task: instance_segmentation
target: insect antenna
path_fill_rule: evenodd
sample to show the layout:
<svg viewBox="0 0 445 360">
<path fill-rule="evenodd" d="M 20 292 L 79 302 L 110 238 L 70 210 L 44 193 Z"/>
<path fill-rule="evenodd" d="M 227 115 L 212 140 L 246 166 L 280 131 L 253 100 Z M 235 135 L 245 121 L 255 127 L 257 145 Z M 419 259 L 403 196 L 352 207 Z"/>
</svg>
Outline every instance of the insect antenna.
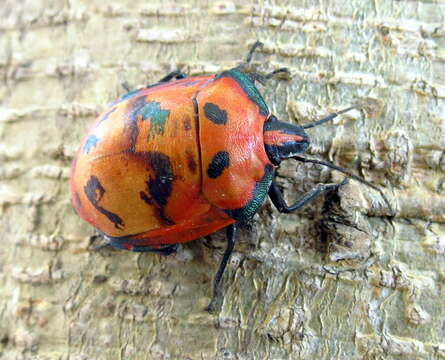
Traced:
<svg viewBox="0 0 445 360">
<path fill-rule="evenodd" d="M 305 129 L 311 128 L 322 124 L 327 122 L 333 119 L 339 115 L 354 109 L 360 108 L 360 106 L 358 105 L 354 105 L 352 106 L 347 108 L 331 114 L 319 120 L 309 123 L 305 125 L 302 125 L 302 128 Z"/>
<path fill-rule="evenodd" d="M 395 217 L 395 212 L 392 207 L 389 201 L 383 192 L 380 188 L 367 181 L 361 177 L 354 174 L 349 171 L 334 164 L 320 160 L 304 158 L 299 156 L 294 156 L 293 159 L 306 163 L 306 162 L 311 163 L 322 165 L 338 171 L 359 182 L 366 185 L 371 188 L 379 192 L 390 212 L 390 217 Z"/>
</svg>

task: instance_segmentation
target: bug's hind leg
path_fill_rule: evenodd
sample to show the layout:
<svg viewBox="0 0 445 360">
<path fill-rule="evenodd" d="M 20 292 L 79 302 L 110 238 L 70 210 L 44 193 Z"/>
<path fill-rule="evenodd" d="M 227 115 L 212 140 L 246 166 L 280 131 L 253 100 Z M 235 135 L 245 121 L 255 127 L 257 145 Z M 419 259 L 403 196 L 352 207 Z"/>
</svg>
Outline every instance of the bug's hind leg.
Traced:
<svg viewBox="0 0 445 360">
<path fill-rule="evenodd" d="M 226 228 L 227 234 L 227 247 L 224 254 L 214 279 L 213 290 L 213 296 L 211 301 L 207 309 L 211 313 L 215 312 L 219 306 L 222 296 L 222 292 L 220 287 L 220 283 L 229 260 L 233 251 L 236 240 L 236 224 L 231 224 Z"/>
<path fill-rule="evenodd" d="M 186 78 L 187 76 L 186 74 L 180 71 L 176 70 L 168 74 L 158 81 L 158 83 L 168 82 L 172 80 L 173 79 L 177 80 Z"/>
<path fill-rule="evenodd" d="M 162 78 L 157 82 L 153 84 L 149 84 L 145 87 L 147 88 L 151 87 L 164 83 L 168 82 L 172 80 L 177 80 L 186 78 L 187 76 L 186 74 L 180 71 L 176 70 L 176 71 L 171 72 Z"/>
<path fill-rule="evenodd" d="M 127 81 L 123 81 L 125 82 L 121 83 L 121 85 L 128 94 L 131 90 L 131 86 L 130 85 Z"/>
<path fill-rule="evenodd" d="M 206 236 L 204 236 L 204 240 L 205 239 L 203 243 L 207 248 L 214 250 L 219 250 L 222 248 L 214 245 L 213 245 L 212 241 L 212 237 L 209 235 Z"/>
<path fill-rule="evenodd" d="M 303 197 L 293 204 L 291 205 L 287 205 L 280 190 L 278 185 L 273 181 L 269 190 L 269 196 L 272 202 L 279 212 L 284 213 L 289 213 L 294 211 L 300 208 L 308 203 L 312 201 L 319 196 L 327 192 L 338 188 L 348 183 L 348 178 L 345 178 L 341 183 L 337 184 L 319 184 L 310 191 L 306 193 Z"/>
<path fill-rule="evenodd" d="M 187 77 L 187 75 L 186 74 L 178 70 L 176 71 L 171 72 L 162 78 L 157 82 L 156 83 L 147 85 L 146 88 L 148 88 L 159 84 L 162 83 L 168 82 L 174 79 L 175 80 L 183 79 Z M 128 94 L 131 90 L 132 92 L 131 87 L 127 81 L 124 81 L 121 85 L 125 90 Z"/>
<path fill-rule="evenodd" d="M 176 252 L 178 245 L 174 244 L 176 245 L 165 245 L 159 248 L 155 248 L 144 246 L 134 246 L 132 250 L 132 251 L 137 252 L 148 252 L 153 253 L 158 255 L 167 256 L 172 254 Z"/>
<path fill-rule="evenodd" d="M 135 252 L 148 252 L 160 255 L 166 256 L 176 252 L 178 246 L 177 244 L 169 245 L 161 245 L 160 247 L 156 248 L 148 246 L 135 245 L 128 242 L 124 242 L 105 236 L 105 240 L 107 240 L 108 244 L 106 244 L 118 249 L 129 250 Z"/>
</svg>

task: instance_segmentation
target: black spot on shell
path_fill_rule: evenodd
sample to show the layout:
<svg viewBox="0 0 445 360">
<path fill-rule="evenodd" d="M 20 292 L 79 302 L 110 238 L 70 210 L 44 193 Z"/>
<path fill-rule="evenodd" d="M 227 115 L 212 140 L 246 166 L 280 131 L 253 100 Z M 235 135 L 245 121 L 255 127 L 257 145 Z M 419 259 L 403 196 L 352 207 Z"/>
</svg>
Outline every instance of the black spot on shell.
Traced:
<svg viewBox="0 0 445 360">
<path fill-rule="evenodd" d="M 225 151 L 221 151 L 217 153 L 214 156 L 207 169 L 207 173 L 208 177 L 214 179 L 220 176 L 226 168 L 228 168 L 230 165 L 229 153 Z"/>
<path fill-rule="evenodd" d="M 154 176 L 149 178 L 146 182 L 148 187 L 148 193 L 144 192 L 139 193 L 142 200 L 151 205 L 154 203 L 159 207 L 159 214 L 163 221 L 168 225 L 175 224 L 169 217 L 165 215 L 165 207 L 172 192 L 173 188 L 173 183 L 176 178 L 173 172 L 171 162 L 168 156 L 160 152 L 142 152 L 136 154 L 142 157 L 146 161 L 148 165 L 154 172 Z"/>
<path fill-rule="evenodd" d="M 165 207 L 171 194 L 173 186 L 173 182 L 175 178 L 169 157 L 159 152 L 148 152 L 147 155 L 147 159 L 150 163 L 150 167 L 155 171 L 155 177 L 149 180 L 148 184 L 152 198 L 160 205 Z"/>
<path fill-rule="evenodd" d="M 194 174 L 196 173 L 197 166 L 193 155 L 190 151 L 188 151 L 186 152 L 187 160 L 187 165 L 189 170 Z"/>
<path fill-rule="evenodd" d="M 129 146 L 129 152 L 135 152 L 135 148 L 137 139 L 139 135 L 139 128 L 137 122 L 139 118 L 142 119 L 141 111 L 144 107 L 146 105 L 146 101 L 144 97 L 139 97 L 133 101 L 129 101 L 127 106 L 128 116 L 129 120 L 126 123 L 126 131 L 128 135 L 130 143 Z"/>
<path fill-rule="evenodd" d="M 96 176 L 91 176 L 84 188 L 85 193 L 87 197 L 92 204 L 97 210 L 103 214 L 112 222 L 113 222 L 115 227 L 122 230 L 124 227 L 124 223 L 122 219 L 117 215 L 103 208 L 99 203 L 105 194 L 105 190 Z"/>
<path fill-rule="evenodd" d="M 191 124 L 191 120 L 189 116 L 187 116 L 184 120 L 184 130 L 186 131 L 190 131 L 192 128 Z"/>
<path fill-rule="evenodd" d="M 214 123 L 220 125 L 225 125 L 227 122 L 227 113 L 226 111 L 219 108 L 216 104 L 210 103 L 206 103 L 204 106 L 204 111 L 207 118 Z"/>
</svg>

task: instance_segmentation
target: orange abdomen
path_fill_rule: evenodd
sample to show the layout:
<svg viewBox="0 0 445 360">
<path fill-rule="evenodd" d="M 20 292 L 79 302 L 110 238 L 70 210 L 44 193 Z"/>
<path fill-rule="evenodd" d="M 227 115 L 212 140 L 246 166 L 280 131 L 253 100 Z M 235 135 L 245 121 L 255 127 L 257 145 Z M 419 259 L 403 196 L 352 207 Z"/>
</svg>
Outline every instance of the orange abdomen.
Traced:
<svg viewBox="0 0 445 360">
<path fill-rule="evenodd" d="M 202 196 L 201 185 L 202 181 L 198 136 L 198 120 L 192 98 L 197 89 L 196 86 L 206 82 L 209 78 L 200 78 L 193 80 L 198 84 L 183 87 L 163 85 L 157 87 L 155 92 L 151 88 L 140 90 L 131 97 L 115 104 L 100 117 L 85 139 L 74 162 L 71 179 L 72 198 L 75 208 L 82 217 L 106 235 L 112 237 L 131 236 L 173 226 L 202 215 L 210 211 L 212 205 Z M 190 80 L 181 82 L 188 84 Z"/>
<path fill-rule="evenodd" d="M 236 221 L 246 221 L 252 218 L 264 200 L 273 177 L 274 168 L 265 151 L 263 135 L 263 126 L 270 113 L 261 96 L 249 78 L 236 68 L 216 76 L 204 76 L 184 79 L 130 92 L 114 103 L 101 115 L 87 135 L 73 163 L 71 179 L 72 202 L 79 215 L 108 237 L 128 246 L 155 246 L 189 241 L 211 233 Z"/>
</svg>

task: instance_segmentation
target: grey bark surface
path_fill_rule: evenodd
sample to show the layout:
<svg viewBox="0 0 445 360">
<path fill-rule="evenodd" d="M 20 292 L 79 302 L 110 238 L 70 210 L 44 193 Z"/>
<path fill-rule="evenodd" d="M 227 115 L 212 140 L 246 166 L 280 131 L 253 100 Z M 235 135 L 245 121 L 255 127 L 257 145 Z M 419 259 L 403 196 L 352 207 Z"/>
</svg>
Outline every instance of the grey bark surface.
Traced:
<svg viewBox="0 0 445 360">
<path fill-rule="evenodd" d="M 0 226 L 3 244 L 0 249 L 0 359 L 445 359 L 445 30 L 443 1 L 220 1 L 99 1 L 3 0 L 0 6 Z M 309 156 L 332 161 L 351 170 L 382 188 L 398 213 L 393 220 L 388 219 L 389 211 L 378 193 L 354 181 L 293 214 L 280 215 L 268 200 L 251 225 L 243 229 L 223 282 L 225 295 L 220 312 L 211 315 L 205 311 L 211 296 L 211 283 L 223 252 L 205 247 L 201 239 L 181 246 L 176 255 L 167 257 L 106 249 L 95 251 L 92 245 L 97 233 L 76 215 L 70 204 L 68 184 L 70 163 L 86 129 L 106 104 L 125 92 L 120 84 L 127 81 L 134 89 L 156 81 L 170 71 L 180 69 L 191 75 L 217 72 L 237 65 L 245 57 L 248 48 L 257 38 L 266 44 L 255 56 L 253 66 L 263 72 L 286 66 L 292 76 L 272 80 L 259 89 L 279 119 L 303 124 L 356 103 L 365 104 L 363 111 L 355 110 L 326 125 L 308 131 L 312 140 Z M 278 180 L 290 202 L 320 182 L 340 182 L 343 176 L 318 166 L 288 162 L 278 169 Z M 224 230 L 215 235 L 215 245 L 224 246 Z"/>
</svg>

